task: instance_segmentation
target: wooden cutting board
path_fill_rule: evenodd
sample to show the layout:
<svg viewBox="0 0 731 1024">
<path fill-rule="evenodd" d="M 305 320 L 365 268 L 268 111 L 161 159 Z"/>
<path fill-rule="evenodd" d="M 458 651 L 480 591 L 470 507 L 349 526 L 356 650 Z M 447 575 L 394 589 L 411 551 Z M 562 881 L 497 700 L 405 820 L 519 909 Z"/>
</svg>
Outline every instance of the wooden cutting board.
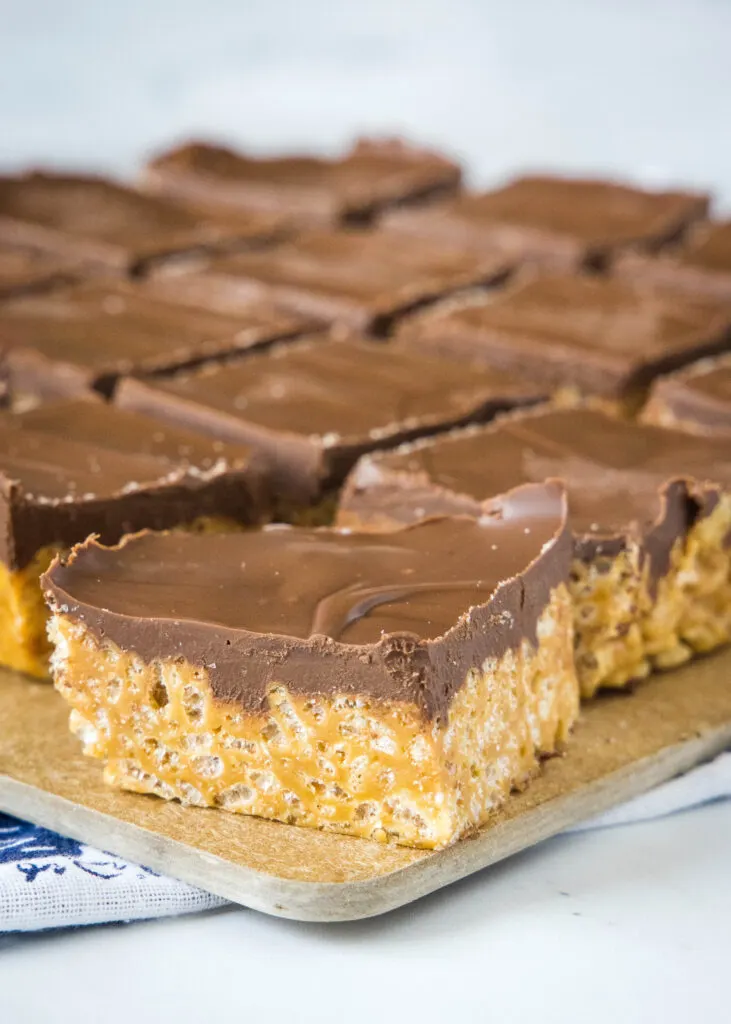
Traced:
<svg viewBox="0 0 731 1024">
<path fill-rule="evenodd" d="M 342 921 L 374 916 L 407 903 L 507 857 L 687 769 L 731 745 L 731 651 L 726 651 L 671 673 L 655 676 L 632 692 L 605 696 L 586 706 L 565 756 L 546 761 L 541 774 L 523 793 L 516 794 L 477 835 L 439 853 L 419 851 L 163 801 L 156 798 L 113 791 L 102 784 L 100 763 L 84 757 L 67 728 L 67 706 L 50 686 L 0 672 L 0 809 L 255 909 L 288 918 L 312 921 Z"/>
</svg>

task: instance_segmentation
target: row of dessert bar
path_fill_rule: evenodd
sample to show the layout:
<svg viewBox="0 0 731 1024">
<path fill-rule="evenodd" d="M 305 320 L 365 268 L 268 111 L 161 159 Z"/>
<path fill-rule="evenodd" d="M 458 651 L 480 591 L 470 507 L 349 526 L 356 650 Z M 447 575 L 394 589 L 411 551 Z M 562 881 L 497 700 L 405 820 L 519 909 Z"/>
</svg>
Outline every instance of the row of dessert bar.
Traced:
<svg viewBox="0 0 731 1024">
<path fill-rule="evenodd" d="M 578 716 L 579 698 L 641 679 L 655 668 L 668 669 L 731 640 L 731 448 L 726 440 L 633 423 L 594 409 L 542 406 L 361 458 L 349 476 L 336 513 L 336 528 L 282 527 L 235 531 L 214 516 L 197 520 L 190 531 L 145 532 L 111 548 L 87 539 L 45 572 L 42 585 L 51 616 L 53 682 L 72 708 L 70 723 L 88 755 L 102 759 L 107 783 L 138 792 L 374 839 L 438 849 L 485 822 L 513 788 L 524 785 L 538 769 L 540 758 L 563 747 Z M 197 484 L 177 478 L 138 488 L 132 499 L 160 511 L 155 526 L 189 520 L 214 478 Z M 128 530 L 135 505 L 117 491 L 102 506 L 114 534 Z M 129 428 L 144 432 L 143 417 L 99 404 L 89 406 L 108 417 L 129 416 Z M 92 527 L 78 520 L 85 498 L 64 509 L 81 537 Z M 181 444 L 180 428 L 165 428 L 157 443 Z M 217 486 L 236 486 L 224 470 Z M 60 414 L 46 412 L 58 430 Z"/>
<path fill-rule="evenodd" d="M 257 160 L 211 146 L 190 145 L 153 159 L 136 190 L 96 178 L 40 173 L 0 178 L 0 331 L 4 375 L 17 394 L 66 395 L 90 386 L 108 397 L 121 376 L 166 373 L 259 348 L 324 327 L 389 339 L 388 354 L 407 349 L 513 373 L 547 391 L 559 388 L 600 395 L 634 409 L 653 378 L 729 348 L 731 283 L 731 227 L 706 221 L 708 198 L 690 193 L 650 192 L 617 184 L 554 178 L 521 178 L 493 192 L 477 194 L 461 191 L 459 168 L 445 158 L 398 143 L 363 142 L 339 160 L 293 159 Z M 704 387 L 707 401 L 716 383 Z"/>
<path fill-rule="evenodd" d="M 148 273 L 137 281 L 101 279 L 38 290 L 0 304 L 7 376 L 16 404 L 0 421 L 0 459 L 6 527 L 0 559 L 0 662 L 40 675 L 46 671 L 45 616 L 38 577 L 54 556 L 96 532 L 107 544 L 137 530 L 184 527 L 188 535 L 147 536 L 110 553 L 91 542 L 46 579 L 55 614 L 55 676 L 89 752 L 106 759 L 108 780 L 132 788 L 360 834 L 439 846 L 475 823 L 567 735 L 577 707 L 576 668 L 585 697 L 711 649 L 731 637 L 731 454 L 723 433 L 723 366 L 715 361 L 660 383 L 646 415 L 695 423 L 696 435 L 618 419 L 594 408 L 540 405 L 560 384 L 633 401 L 656 374 L 728 348 L 730 316 L 722 298 L 576 273 L 576 264 L 598 265 L 630 240 L 659 245 L 705 211 L 703 201 L 572 182 L 522 181 L 502 192 L 523 191 L 519 212 L 538 191 L 526 249 L 505 259 L 516 230 L 488 247 L 425 241 L 389 221 L 439 221 L 478 199 L 466 196 L 383 215 L 381 227 L 270 235 L 265 249 L 211 257 L 204 267 L 161 262 L 162 247 L 119 263 Z M 569 247 L 546 218 L 571 218 L 584 191 L 592 198 L 587 213 L 613 241 L 600 258 L 594 242 L 561 273 L 504 275 L 527 256 L 564 262 Z M 234 532 L 272 518 L 326 517 L 344 480 L 336 521 L 354 532 Z M 110 215 L 107 184 L 91 217 L 88 181 L 66 223 L 125 233 L 131 221 Z M 371 531 L 416 522 L 433 513 L 470 516 L 422 524 L 377 541 Z M 213 207 L 210 193 L 188 182 L 185 211 Z M 155 164 L 173 167 L 213 159 L 196 147 Z M 651 208 L 653 231 L 640 231 L 627 194 Z M 283 191 L 270 164 L 259 204 Z M 375 148 L 362 147 L 349 159 L 374 170 Z M 390 190 L 368 212 L 409 197 Z M 569 519 L 561 487 L 543 482 L 552 476 L 568 483 Z M 425 160 L 388 146 L 389 160 Z M 412 194 L 454 190 L 455 179 Z M 337 220 L 366 220 L 350 206 Z M 552 189 L 569 196 L 568 203 L 548 202 Z M 446 781 L 445 764 L 458 765 L 458 777 Z M 326 332 L 322 323 L 348 326 L 348 332 Z M 209 168 L 232 166 L 217 152 Z M 216 195 L 247 192 L 218 184 Z M 289 167 L 300 185 L 308 172 Z"/>
</svg>

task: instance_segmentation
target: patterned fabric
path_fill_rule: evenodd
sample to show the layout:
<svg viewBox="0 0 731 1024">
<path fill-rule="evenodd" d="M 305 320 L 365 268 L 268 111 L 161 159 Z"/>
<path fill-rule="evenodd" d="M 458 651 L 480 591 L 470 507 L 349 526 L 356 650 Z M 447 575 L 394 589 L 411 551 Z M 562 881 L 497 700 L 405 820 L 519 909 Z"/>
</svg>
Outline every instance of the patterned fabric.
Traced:
<svg viewBox="0 0 731 1024">
<path fill-rule="evenodd" d="M 27 931 L 110 922 L 138 920 L 187 913 L 225 905 L 225 900 L 88 846 L 0 813 L 0 931 Z M 656 818 L 711 801 L 731 797 L 731 752 L 600 816 L 574 827 L 573 832 L 630 823 Z"/>
<path fill-rule="evenodd" d="M 21 931 L 160 917 L 202 910 L 224 905 L 226 901 L 174 880 L 40 827 L 0 814 L 0 931 Z"/>
</svg>

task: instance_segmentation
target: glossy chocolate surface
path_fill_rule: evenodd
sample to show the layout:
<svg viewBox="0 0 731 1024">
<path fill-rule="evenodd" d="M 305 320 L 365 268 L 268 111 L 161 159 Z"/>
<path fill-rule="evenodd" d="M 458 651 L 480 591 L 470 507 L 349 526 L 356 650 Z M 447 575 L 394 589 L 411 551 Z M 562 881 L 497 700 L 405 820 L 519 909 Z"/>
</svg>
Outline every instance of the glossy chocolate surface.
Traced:
<svg viewBox="0 0 731 1024">
<path fill-rule="evenodd" d="M 500 251 L 520 260 L 534 261 L 556 268 L 574 269 L 584 265 L 601 266 L 618 250 L 629 245 L 652 249 L 675 238 L 689 224 L 706 215 L 710 199 L 704 195 L 680 192 L 653 192 L 606 181 L 551 177 L 520 177 L 495 191 L 478 194 L 464 194 L 437 206 L 416 210 L 396 211 L 388 215 L 385 223 L 404 232 L 485 253 Z"/>
<path fill-rule="evenodd" d="M 700 432 L 731 437 L 731 356 L 713 360 L 706 360 L 677 374 L 662 378 L 655 383 L 652 392 L 649 407 L 660 413 L 667 412 L 671 418 Z"/>
<path fill-rule="evenodd" d="M 192 310 L 154 299 L 144 290 L 131 285 L 93 282 L 43 295 L 28 296 L 0 306 L 0 344 L 9 349 L 7 358 L 11 387 L 19 391 L 43 395 L 68 395 L 91 387 L 110 394 L 120 374 L 163 372 L 261 346 L 301 333 L 310 324 L 293 316 L 254 303 L 236 318 L 201 310 Z"/>
<path fill-rule="evenodd" d="M 0 520 L 0 558 L 13 569 L 24 566 L 42 546 L 53 543 L 74 544 L 94 532 L 113 543 L 124 533 L 146 528 L 163 529 L 186 523 L 205 515 L 224 515 L 245 523 L 259 520 L 266 505 L 264 477 L 255 458 L 245 446 L 227 445 L 91 400 L 53 403 L 22 414 L 7 413 L 0 416 Z"/>
<path fill-rule="evenodd" d="M 147 195 L 100 177 L 37 172 L 0 178 L 0 243 L 23 245 L 61 256 L 132 272 L 142 270 L 150 263 L 167 256 L 205 250 L 208 246 L 237 241 L 246 242 L 264 241 L 281 234 L 281 224 L 265 216 L 219 218 L 203 215 L 172 201 Z"/>
<path fill-rule="evenodd" d="M 510 416 L 489 426 L 460 432 L 396 452 L 361 460 L 346 485 L 341 508 L 362 520 L 410 522 L 432 514 L 481 514 L 483 500 L 520 484 L 552 477 L 564 480 L 568 489 L 570 516 L 578 556 L 585 558 L 619 553 L 629 537 L 641 540 L 656 575 L 666 572 L 671 544 L 686 531 L 695 516 L 713 510 L 721 489 L 731 489 L 731 448 L 721 441 L 707 441 L 679 432 L 631 423 L 588 408 L 529 412 Z"/>
<path fill-rule="evenodd" d="M 321 339 L 283 345 L 225 366 L 210 365 L 192 373 L 148 382 L 128 379 L 121 382 L 114 398 L 120 405 L 196 428 L 219 438 L 253 444 L 277 463 L 285 493 L 297 500 L 310 500 L 324 485 L 339 482 L 360 453 L 471 421 L 484 421 L 501 410 L 538 401 L 543 393 L 541 388 L 499 371 L 473 369 L 375 343 Z"/>
<path fill-rule="evenodd" d="M 236 313 L 242 303 L 250 303 L 253 298 L 268 301 L 298 313 L 380 334 L 388 333 L 397 317 L 459 290 L 496 284 L 505 277 L 511 264 L 502 256 L 480 257 L 471 253 L 378 230 L 371 231 L 313 231 L 281 245 L 264 250 L 215 257 L 200 274 L 170 276 L 166 283 L 169 294 L 194 290 L 198 302 L 228 313 Z"/>
<path fill-rule="evenodd" d="M 396 139 L 362 139 L 343 157 L 331 159 L 308 156 L 256 157 L 220 146 L 194 141 L 160 154 L 149 163 L 143 175 L 143 185 L 154 191 L 231 210 L 253 210 L 287 215 L 300 223 L 321 224 L 367 220 L 384 207 L 455 192 L 461 180 L 461 171 L 458 166 L 439 154 L 418 148 Z"/>
<path fill-rule="evenodd" d="M 631 279 L 642 279 L 670 289 L 679 289 L 731 301 L 731 221 L 702 223 L 684 239 L 682 244 L 670 252 L 653 257 L 633 252 L 628 253 L 618 260 L 614 270 L 617 275 Z"/>
<path fill-rule="evenodd" d="M 276 682 L 300 693 L 355 693 L 414 702 L 430 715 L 444 715 L 468 671 L 534 637 L 537 623 L 554 587 L 567 579 L 570 545 L 565 523 L 565 498 L 559 485 L 524 487 L 495 501 L 483 519 L 439 519 L 385 535 L 289 528 L 216 536 L 142 536 L 110 550 L 89 542 L 43 577 L 50 599 L 95 632 L 146 659 L 180 657 L 207 668 L 216 694 L 253 710 L 264 707 L 268 688 Z"/>
<path fill-rule="evenodd" d="M 461 305 L 455 301 L 447 311 L 427 311 L 405 324 L 398 333 L 399 342 L 415 349 L 456 359 L 510 369 L 554 387 L 574 386 L 586 392 L 613 398 L 626 398 L 645 388 L 657 374 L 668 372 L 698 358 L 731 349 L 731 304 L 683 293 L 675 294 L 638 283 L 585 275 L 526 275 L 503 289 Z"/>
</svg>

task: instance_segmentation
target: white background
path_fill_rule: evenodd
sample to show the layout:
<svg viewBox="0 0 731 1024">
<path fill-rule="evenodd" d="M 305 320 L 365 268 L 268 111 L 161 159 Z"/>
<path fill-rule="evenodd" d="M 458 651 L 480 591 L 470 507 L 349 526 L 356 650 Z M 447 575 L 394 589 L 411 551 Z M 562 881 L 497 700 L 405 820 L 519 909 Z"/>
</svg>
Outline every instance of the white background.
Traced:
<svg viewBox="0 0 731 1024">
<path fill-rule="evenodd" d="M 358 0 L 207 0 L 0 0 L 0 165 L 5 168 L 47 162 L 132 175 L 138 160 L 157 146 L 191 134 L 223 137 L 261 151 L 295 146 L 333 153 L 359 131 L 402 132 L 444 147 L 470 164 L 473 181 L 487 185 L 523 167 L 577 170 L 713 188 L 726 208 L 731 208 L 731 4 L 722 0 L 606 0 Z M 658 822 L 557 839 L 402 911 L 368 923 L 334 926 L 299 925 L 235 909 L 173 921 L 0 939 L 0 1021 L 4 1024 L 195 1022 L 285 1022 L 434 1021 L 646 1024 L 731 1019 L 726 987 L 731 951 L 731 801 Z"/>
</svg>

